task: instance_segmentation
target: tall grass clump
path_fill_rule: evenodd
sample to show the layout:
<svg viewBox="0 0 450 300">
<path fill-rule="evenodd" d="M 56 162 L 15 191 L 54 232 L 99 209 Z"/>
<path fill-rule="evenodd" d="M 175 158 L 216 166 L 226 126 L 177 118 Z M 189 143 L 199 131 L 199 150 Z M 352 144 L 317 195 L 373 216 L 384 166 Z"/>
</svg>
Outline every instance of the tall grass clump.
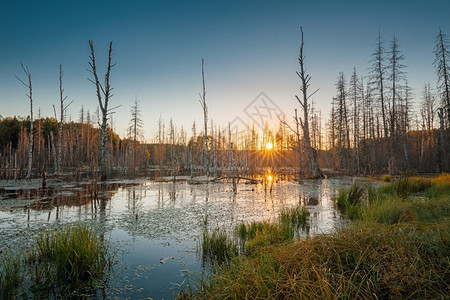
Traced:
<svg viewBox="0 0 450 300">
<path fill-rule="evenodd" d="M 241 253 L 249 254 L 256 248 L 266 247 L 273 244 L 291 240 L 300 235 L 300 230 L 305 230 L 308 226 L 308 219 L 309 213 L 306 207 L 300 205 L 290 208 L 284 208 L 279 212 L 278 223 L 260 222 L 252 222 L 248 224 L 243 223 L 236 226 L 234 233 L 236 244 L 238 244 Z"/>
<path fill-rule="evenodd" d="M 336 199 L 336 203 L 338 210 L 348 216 L 351 220 L 360 219 L 367 204 L 367 186 L 355 183 L 349 188 L 347 189 L 340 190 L 337 198 Z"/>
<path fill-rule="evenodd" d="M 283 235 L 286 240 L 294 238 L 299 229 L 306 229 L 309 213 L 305 206 L 297 206 L 292 208 L 283 208 L 280 213 L 279 218 L 279 223 L 282 230 Z"/>
<path fill-rule="evenodd" d="M 20 256 L 16 255 L 10 253 L 3 256 L 0 262 L 0 299 L 10 299 L 15 298 L 14 295 L 17 289 L 23 280 L 23 276 L 21 273 L 21 265 Z"/>
<path fill-rule="evenodd" d="M 210 264 L 214 265 L 216 263 L 221 264 L 225 263 L 229 263 L 232 258 L 238 254 L 238 248 L 230 237 L 225 228 L 219 228 L 217 227 L 212 230 L 209 229 L 207 225 L 207 220 L 205 220 L 203 224 L 201 240 L 200 241 L 200 247 L 203 264 Z"/>
<path fill-rule="evenodd" d="M 404 176 L 393 182 L 387 185 L 380 188 L 380 191 L 392 195 L 397 196 L 401 198 L 405 198 L 413 194 L 417 193 L 424 192 L 429 189 L 432 185 L 432 181 L 430 179 L 418 177 L 410 177 Z"/>
<path fill-rule="evenodd" d="M 366 222 L 375 222 L 385 224 L 392 224 L 410 222 L 435 222 L 442 218 L 450 217 L 450 203 L 449 199 L 450 191 L 450 175 L 446 174 L 442 174 L 432 178 L 419 178 L 415 177 L 407 178 L 401 178 L 397 181 L 385 186 L 380 187 L 376 195 L 376 201 L 371 201 L 366 213 L 362 219 Z"/>
<path fill-rule="evenodd" d="M 385 175 L 382 177 L 382 181 L 385 182 L 391 182 L 391 176 L 389 175 Z"/>
<path fill-rule="evenodd" d="M 446 197 L 446 196 L 450 195 L 450 174 L 446 173 L 443 173 L 431 179 L 431 181 L 432 185 L 430 189 L 425 192 L 426 196 L 430 198 Z"/>
<path fill-rule="evenodd" d="M 98 235 L 96 231 L 82 223 L 53 230 L 46 230 L 41 232 L 36 238 L 36 245 L 35 249 L 37 262 L 49 265 L 54 269 L 55 281 L 62 281 L 71 285 L 78 285 L 83 282 L 98 278 L 104 275 L 106 268 L 111 265 L 112 257 L 108 249 L 109 245 L 104 239 L 104 237 Z M 44 269 L 46 267 L 40 266 Z"/>
</svg>

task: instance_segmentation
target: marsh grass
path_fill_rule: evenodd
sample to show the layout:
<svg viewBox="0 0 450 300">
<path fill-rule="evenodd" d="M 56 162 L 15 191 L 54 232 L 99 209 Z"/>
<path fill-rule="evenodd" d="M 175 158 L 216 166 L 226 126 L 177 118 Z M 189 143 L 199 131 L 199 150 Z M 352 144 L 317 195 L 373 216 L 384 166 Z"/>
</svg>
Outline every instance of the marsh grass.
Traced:
<svg viewBox="0 0 450 300">
<path fill-rule="evenodd" d="M 307 226 L 307 224 L 309 213 L 305 206 L 296 206 L 292 208 L 283 208 L 280 213 L 279 218 L 279 224 L 282 229 L 282 234 L 286 240 L 291 239 L 298 236 L 299 229 L 305 229 Z"/>
<path fill-rule="evenodd" d="M 85 224 L 79 223 L 52 230 L 43 230 L 37 235 L 34 248 L 29 252 L 27 260 L 29 265 L 31 280 L 33 283 L 29 290 L 39 297 L 48 297 L 50 291 L 55 295 L 63 297 L 76 296 L 82 294 L 90 294 L 95 293 L 97 286 L 102 284 L 109 269 L 113 262 L 113 256 L 109 248 L 109 242 L 105 240 L 104 236 L 100 235 L 93 229 Z"/>
<path fill-rule="evenodd" d="M 230 237 L 228 233 L 224 227 L 217 227 L 211 230 L 208 228 L 207 219 L 206 217 L 202 225 L 202 235 L 200 240 L 200 244 L 196 247 L 201 253 L 202 261 L 204 265 L 209 265 L 209 266 L 217 264 L 229 263 L 232 258 L 238 254 L 238 248 Z"/>
<path fill-rule="evenodd" d="M 354 183 L 350 188 L 346 189 L 340 190 L 337 198 L 336 199 L 336 203 L 338 210 L 342 213 L 346 215 L 352 220 L 354 220 L 362 217 L 364 210 L 364 206 L 368 205 L 367 204 L 368 194 L 368 189 L 366 185 L 358 184 Z"/>
<path fill-rule="evenodd" d="M 229 266 L 222 266 L 211 277 L 201 296 L 205 298 L 239 298 L 243 295 L 248 299 L 351 299 L 422 298 L 445 298 L 448 288 L 447 280 L 450 275 L 450 265 L 448 259 L 449 225 L 432 224 L 420 225 L 399 224 L 392 226 L 374 224 L 369 226 L 356 226 L 344 231 L 330 235 L 322 235 L 303 241 L 296 240 L 290 243 L 268 247 L 252 256 L 240 256 Z"/>
<path fill-rule="evenodd" d="M 21 272 L 21 263 L 20 256 L 10 253 L 3 256 L 0 262 L 0 299 L 12 299 L 17 289 L 23 280 L 23 275 Z"/>
<path fill-rule="evenodd" d="M 387 187 L 376 190 L 368 187 L 363 193 L 360 187 L 344 192 L 342 198 L 347 207 L 356 206 L 361 209 L 361 213 L 356 214 L 356 221 L 347 228 L 332 234 L 320 235 L 304 240 L 295 239 L 289 241 L 264 238 L 275 227 L 282 237 L 282 229 L 278 225 L 258 224 L 242 224 L 236 229 L 237 235 L 246 239 L 245 247 L 252 250 L 234 257 L 228 265 L 220 264 L 203 285 L 202 289 L 189 294 L 183 294 L 183 298 L 210 299 L 236 299 L 240 298 L 253 299 L 448 299 L 450 271 L 450 177 L 447 173 L 431 179 L 410 178 L 391 183 Z M 256 245 L 258 240 L 265 241 L 257 246 L 249 247 L 253 241 Z M 266 243 L 270 239 L 274 243 Z"/>
<path fill-rule="evenodd" d="M 283 209 L 279 214 L 278 223 L 260 222 L 252 222 L 248 224 L 242 223 L 236 226 L 233 233 L 229 233 L 225 228 L 219 228 L 209 229 L 207 223 L 207 219 L 203 220 L 202 229 L 202 234 L 198 248 L 201 253 L 203 263 L 218 264 L 228 263 L 236 256 L 241 253 L 249 254 L 260 248 L 285 241 L 292 240 L 295 236 L 299 234 L 299 231 L 307 227 L 309 213 L 305 206 L 295 206 L 297 207 Z"/>
<path fill-rule="evenodd" d="M 90 280 L 102 275 L 105 269 L 110 263 L 110 257 L 108 251 L 108 243 L 92 229 L 84 224 L 77 224 L 75 225 L 66 227 L 51 231 L 42 231 L 36 238 L 36 246 L 37 258 L 39 261 L 48 263 L 54 266 L 57 278 L 76 284 L 78 284 L 82 281 Z"/>
<path fill-rule="evenodd" d="M 430 179 L 417 177 L 408 177 L 404 176 L 393 182 L 380 188 L 380 191 L 391 195 L 400 197 L 405 198 L 413 194 L 423 192 L 431 188 L 432 182 Z"/>
</svg>

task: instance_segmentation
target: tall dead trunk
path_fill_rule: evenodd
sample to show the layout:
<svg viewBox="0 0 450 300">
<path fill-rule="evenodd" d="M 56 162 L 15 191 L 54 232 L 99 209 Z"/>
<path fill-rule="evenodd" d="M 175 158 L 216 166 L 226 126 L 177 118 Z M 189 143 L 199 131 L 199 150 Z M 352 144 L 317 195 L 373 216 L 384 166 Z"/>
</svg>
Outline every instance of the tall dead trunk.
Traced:
<svg viewBox="0 0 450 300">
<path fill-rule="evenodd" d="M 208 140 L 208 129 L 207 131 L 208 123 L 208 109 L 206 103 L 206 91 L 205 86 L 204 65 L 204 60 L 202 57 L 202 93 L 200 96 L 200 103 L 203 109 L 204 119 L 204 132 L 205 154 L 205 163 L 206 175 L 209 179 L 210 174 L 209 165 L 209 161 Z"/>
<path fill-rule="evenodd" d="M 439 86 L 442 91 L 443 100 L 444 104 L 447 108 L 447 115 L 449 125 L 450 123 L 450 78 L 449 58 L 450 54 L 448 41 L 446 36 L 440 28 L 437 38 L 436 36 L 436 43 L 434 48 L 434 52 L 435 56 L 434 64 L 436 68 L 436 73 L 438 78 L 438 82 Z"/>
<path fill-rule="evenodd" d="M 310 75 L 306 74 L 304 63 L 305 58 L 303 54 L 304 40 L 302 27 L 300 27 L 301 31 L 301 41 L 300 52 L 298 60 L 300 65 L 300 72 L 296 72 L 299 77 L 301 81 L 301 85 L 300 89 L 302 93 L 302 100 L 296 94 L 295 96 L 303 110 L 304 114 L 303 119 L 299 118 L 300 124 L 303 130 L 304 136 L 303 135 L 304 144 L 310 164 L 310 170 L 313 178 L 324 177 L 319 167 L 317 160 L 317 156 L 315 152 L 311 145 L 309 129 L 309 113 L 310 107 L 308 103 L 311 96 L 315 94 L 317 90 L 309 95 L 307 90 L 310 85 L 309 82 L 311 78 Z"/>
<path fill-rule="evenodd" d="M 440 134 L 438 140 L 438 164 L 437 162 L 438 168 L 438 172 L 442 172 L 444 171 L 443 166 L 445 165 L 444 156 L 445 151 L 443 150 L 445 149 L 444 145 L 444 110 L 442 107 L 438 109 L 438 114 L 440 121 L 440 131 L 439 129 Z"/>
<path fill-rule="evenodd" d="M 32 169 L 33 147 L 33 107 L 32 88 L 31 75 L 28 69 L 22 63 L 21 66 L 27 78 L 26 81 L 22 81 L 19 77 L 15 77 L 24 85 L 28 88 L 29 93 L 27 94 L 26 94 L 30 101 L 30 127 L 29 131 L 28 150 L 28 159 L 26 173 L 26 178 L 28 181 L 31 177 L 32 173 Z"/>
<path fill-rule="evenodd" d="M 109 45 L 108 57 L 107 70 L 105 74 L 104 85 L 100 83 L 97 73 L 95 57 L 93 42 L 89 39 L 89 44 L 91 52 L 90 60 L 89 65 L 91 69 L 90 72 L 94 75 L 94 80 L 89 79 L 96 87 L 96 92 L 102 117 L 101 130 L 101 141 L 100 145 L 99 166 L 101 172 L 102 178 L 106 177 L 105 159 L 106 153 L 106 132 L 107 126 L 108 114 L 111 109 L 108 109 L 109 100 L 112 95 L 111 93 L 112 89 L 110 85 L 110 73 L 112 68 L 116 64 L 112 64 L 112 40 Z"/>
</svg>

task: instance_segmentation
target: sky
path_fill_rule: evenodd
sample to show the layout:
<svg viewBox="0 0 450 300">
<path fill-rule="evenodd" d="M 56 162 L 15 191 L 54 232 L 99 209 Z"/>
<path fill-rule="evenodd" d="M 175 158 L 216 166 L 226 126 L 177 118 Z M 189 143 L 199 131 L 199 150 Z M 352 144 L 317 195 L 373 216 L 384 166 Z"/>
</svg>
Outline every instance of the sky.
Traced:
<svg viewBox="0 0 450 300">
<path fill-rule="evenodd" d="M 335 83 L 340 72 L 344 72 L 348 80 L 355 67 L 359 76 L 368 75 L 369 63 L 379 32 L 387 44 L 395 34 L 405 58 L 407 77 L 418 103 L 423 86 L 428 82 L 435 87 L 436 77 L 432 63 L 434 58 L 432 51 L 439 28 L 450 36 L 450 1 L 446 0 L 370 0 L 339 1 L 335 0 L 260 1 L 153 1 L 149 0 L 109 1 L 80 0 L 76 1 L 50 1 L 0 0 L 0 116 L 29 116 L 29 101 L 26 95 L 28 89 L 20 83 L 15 76 L 25 79 L 20 63 L 27 67 L 32 75 L 34 116 L 53 116 L 53 105 L 59 106 L 59 63 L 64 71 L 63 82 L 67 103 L 74 101 L 67 109 L 67 119 L 77 121 L 82 107 L 92 115 L 98 106 L 94 85 L 89 80 L 88 64 L 90 52 L 88 41 L 93 39 L 99 72 L 102 78 L 106 67 L 108 44 L 113 41 L 113 60 L 116 64 L 111 73 L 112 96 L 109 107 L 120 105 L 113 116 L 113 127 L 121 136 L 125 135 L 131 117 L 130 110 L 136 98 L 142 111 L 144 139 L 151 142 L 155 137 L 160 117 L 167 123 L 171 118 L 179 130 L 182 126 L 190 134 L 193 121 L 201 128 L 203 114 L 198 95 L 202 90 L 201 58 L 205 59 L 206 100 L 210 119 L 223 129 L 230 123 L 236 126 L 273 120 L 276 113 L 283 113 L 291 120 L 295 109 L 300 109 L 294 95 L 300 95 L 300 82 L 297 76 L 301 25 L 304 32 L 306 70 L 311 76 L 311 91 L 320 89 L 313 97 L 315 107 L 320 110 L 324 119 L 328 117 L 332 98 L 336 93 Z"/>
</svg>

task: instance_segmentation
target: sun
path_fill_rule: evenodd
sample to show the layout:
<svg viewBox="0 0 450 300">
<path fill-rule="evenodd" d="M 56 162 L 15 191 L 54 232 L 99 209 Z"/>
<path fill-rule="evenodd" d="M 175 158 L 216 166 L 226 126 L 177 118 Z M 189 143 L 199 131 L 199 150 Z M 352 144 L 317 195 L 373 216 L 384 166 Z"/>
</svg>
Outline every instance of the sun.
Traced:
<svg viewBox="0 0 450 300">
<path fill-rule="evenodd" d="M 273 148 L 273 144 L 270 142 L 268 142 L 265 147 L 267 151 L 268 150 L 272 150 Z"/>
</svg>

